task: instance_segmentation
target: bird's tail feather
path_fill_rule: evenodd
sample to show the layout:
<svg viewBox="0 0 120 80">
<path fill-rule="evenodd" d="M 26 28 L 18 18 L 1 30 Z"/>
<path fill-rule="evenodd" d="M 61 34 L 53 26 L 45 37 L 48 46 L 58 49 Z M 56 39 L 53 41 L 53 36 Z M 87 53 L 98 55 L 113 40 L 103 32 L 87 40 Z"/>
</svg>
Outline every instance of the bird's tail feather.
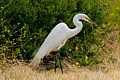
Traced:
<svg viewBox="0 0 120 80">
<path fill-rule="evenodd" d="M 42 58 L 47 54 L 46 50 L 45 50 L 41 48 L 39 50 L 35 51 L 36 54 L 32 61 L 28 66 L 32 68 L 33 69 L 37 69 L 38 68 Z"/>
<path fill-rule="evenodd" d="M 33 69 L 37 69 L 40 63 L 41 59 L 35 56 L 31 63 L 27 66 L 31 67 Z"/>
</svg>

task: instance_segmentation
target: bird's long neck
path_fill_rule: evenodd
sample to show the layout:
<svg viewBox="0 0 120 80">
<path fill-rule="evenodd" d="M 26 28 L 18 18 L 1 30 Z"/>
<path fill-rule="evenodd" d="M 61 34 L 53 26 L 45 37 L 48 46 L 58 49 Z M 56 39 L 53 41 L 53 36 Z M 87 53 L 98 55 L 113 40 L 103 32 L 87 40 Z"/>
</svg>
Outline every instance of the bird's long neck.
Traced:
<svg viewBox="0 0 120 80">
<path fill-rule="evenodd" d="M 81 16 L 82 15 L 75 15 L 73 19 L 73 22 L 76 27 L 74 29 L 70 29 L 70 33 L 69 38 L 70 38 L 76 35 L 81 31 L 83 26 L 81 21 L 78 20 L 82 19 Z"/>
</svg>

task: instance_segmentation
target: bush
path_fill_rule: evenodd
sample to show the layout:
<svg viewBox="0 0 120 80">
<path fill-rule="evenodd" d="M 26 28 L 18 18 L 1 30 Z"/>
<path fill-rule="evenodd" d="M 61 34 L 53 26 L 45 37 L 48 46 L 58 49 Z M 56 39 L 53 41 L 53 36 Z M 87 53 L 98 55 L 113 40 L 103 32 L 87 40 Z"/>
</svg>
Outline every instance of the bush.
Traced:
<svg viewBox="0 0 120 80">
<path fill-rule="evenodd" d="M 103 5 L 103 1 L 97 0 L 51 0 L 13 0 L 8 6 L 1 11 L 1 25 L 0 32 L 1 30 L 0 37 L 0 45 L 1 59 L 5 58 L 5 59 L 9 58 L 10 59 L 31 59 L 33 56 L 33 52 L 38 48 L 39 48 L 42 43 L 53 27 L 57 24 L 61 22 L 65 22 L 70 28 L 74 28 L 74 26 L 72 22 L 73 16 L 78 13 L 84 13 L 86 14 L 99 25 L 100 24 L 105 21 L 103 20 L 104 14 L 103 14 L 105 11 Z M 75 37 L 67 41 L 66 45 L 60 50 L 65 53 L 68 57 L 69 55 L 70 60 L 74 62 L 78 62 L 82 65 L 91 65 L 95 63 L 99 63 L 101 60 L 98 59 L 99 49 L 95 51 L 90 49 L 94 46 L 93 45 L 101 47 L 101 45 L 99 41 L 98 42 L 97 27 L 93 29 L 92 29 L 88 23 L 84 23 L 84 27 L 82 31 Z M 1 9 L 11 1 L 8 0 L 4 0 L 1 5 Z"/>
</svg>

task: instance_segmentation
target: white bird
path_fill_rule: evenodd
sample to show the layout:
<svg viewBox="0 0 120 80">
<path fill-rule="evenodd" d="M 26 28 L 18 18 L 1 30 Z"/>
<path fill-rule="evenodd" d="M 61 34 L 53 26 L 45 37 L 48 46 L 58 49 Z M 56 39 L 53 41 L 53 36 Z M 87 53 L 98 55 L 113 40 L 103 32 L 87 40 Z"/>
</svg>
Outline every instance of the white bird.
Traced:
<svg viewBox="0 0 120 80">
<path fill-rule="evenodd" d="M 28 65 L 31 66 L 33 69 L 38 68 L 39 65 L 42 58 L 44 58 L 44 56 L 49 55 L 50 52 L 55 51 L 59 51 L 61 47 L 63 47 L 68 39 L 76 35 L 82 30 L 83 26 L 82 22 L 78 20 L 83 20 L 88 22 L 93 25 L 94 23 L 96 26 L 95 22 L 92 21 L 87 15 L 83 14 L 78 14 L 74 16 L 73 21 L 73 22 L 76 27 L 74 29 L 70 29 L 65 23 L 60 23 L 55 26 L 49 34 L 39 49 L 31 63 Z M 58 53 L 59 55 L 59 52 Z"/>
</svg>

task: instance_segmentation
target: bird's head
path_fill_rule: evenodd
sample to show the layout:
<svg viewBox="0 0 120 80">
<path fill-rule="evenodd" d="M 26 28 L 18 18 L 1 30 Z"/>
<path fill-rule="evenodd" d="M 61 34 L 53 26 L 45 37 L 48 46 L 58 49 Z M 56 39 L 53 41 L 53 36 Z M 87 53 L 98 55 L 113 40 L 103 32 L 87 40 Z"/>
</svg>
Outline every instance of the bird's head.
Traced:
<svg viewBox="0 0 120 80">
<path fill-rule="evenodd" d="M 81 19 L 85 21 L 86 21 L 91 24 L 92 27 L 94 24 L 94 26 L 98 26 L 95 22 L 91 20 L 88 16 L 84 14 L 79 14 L 81 15 Z"/>
</svg>

